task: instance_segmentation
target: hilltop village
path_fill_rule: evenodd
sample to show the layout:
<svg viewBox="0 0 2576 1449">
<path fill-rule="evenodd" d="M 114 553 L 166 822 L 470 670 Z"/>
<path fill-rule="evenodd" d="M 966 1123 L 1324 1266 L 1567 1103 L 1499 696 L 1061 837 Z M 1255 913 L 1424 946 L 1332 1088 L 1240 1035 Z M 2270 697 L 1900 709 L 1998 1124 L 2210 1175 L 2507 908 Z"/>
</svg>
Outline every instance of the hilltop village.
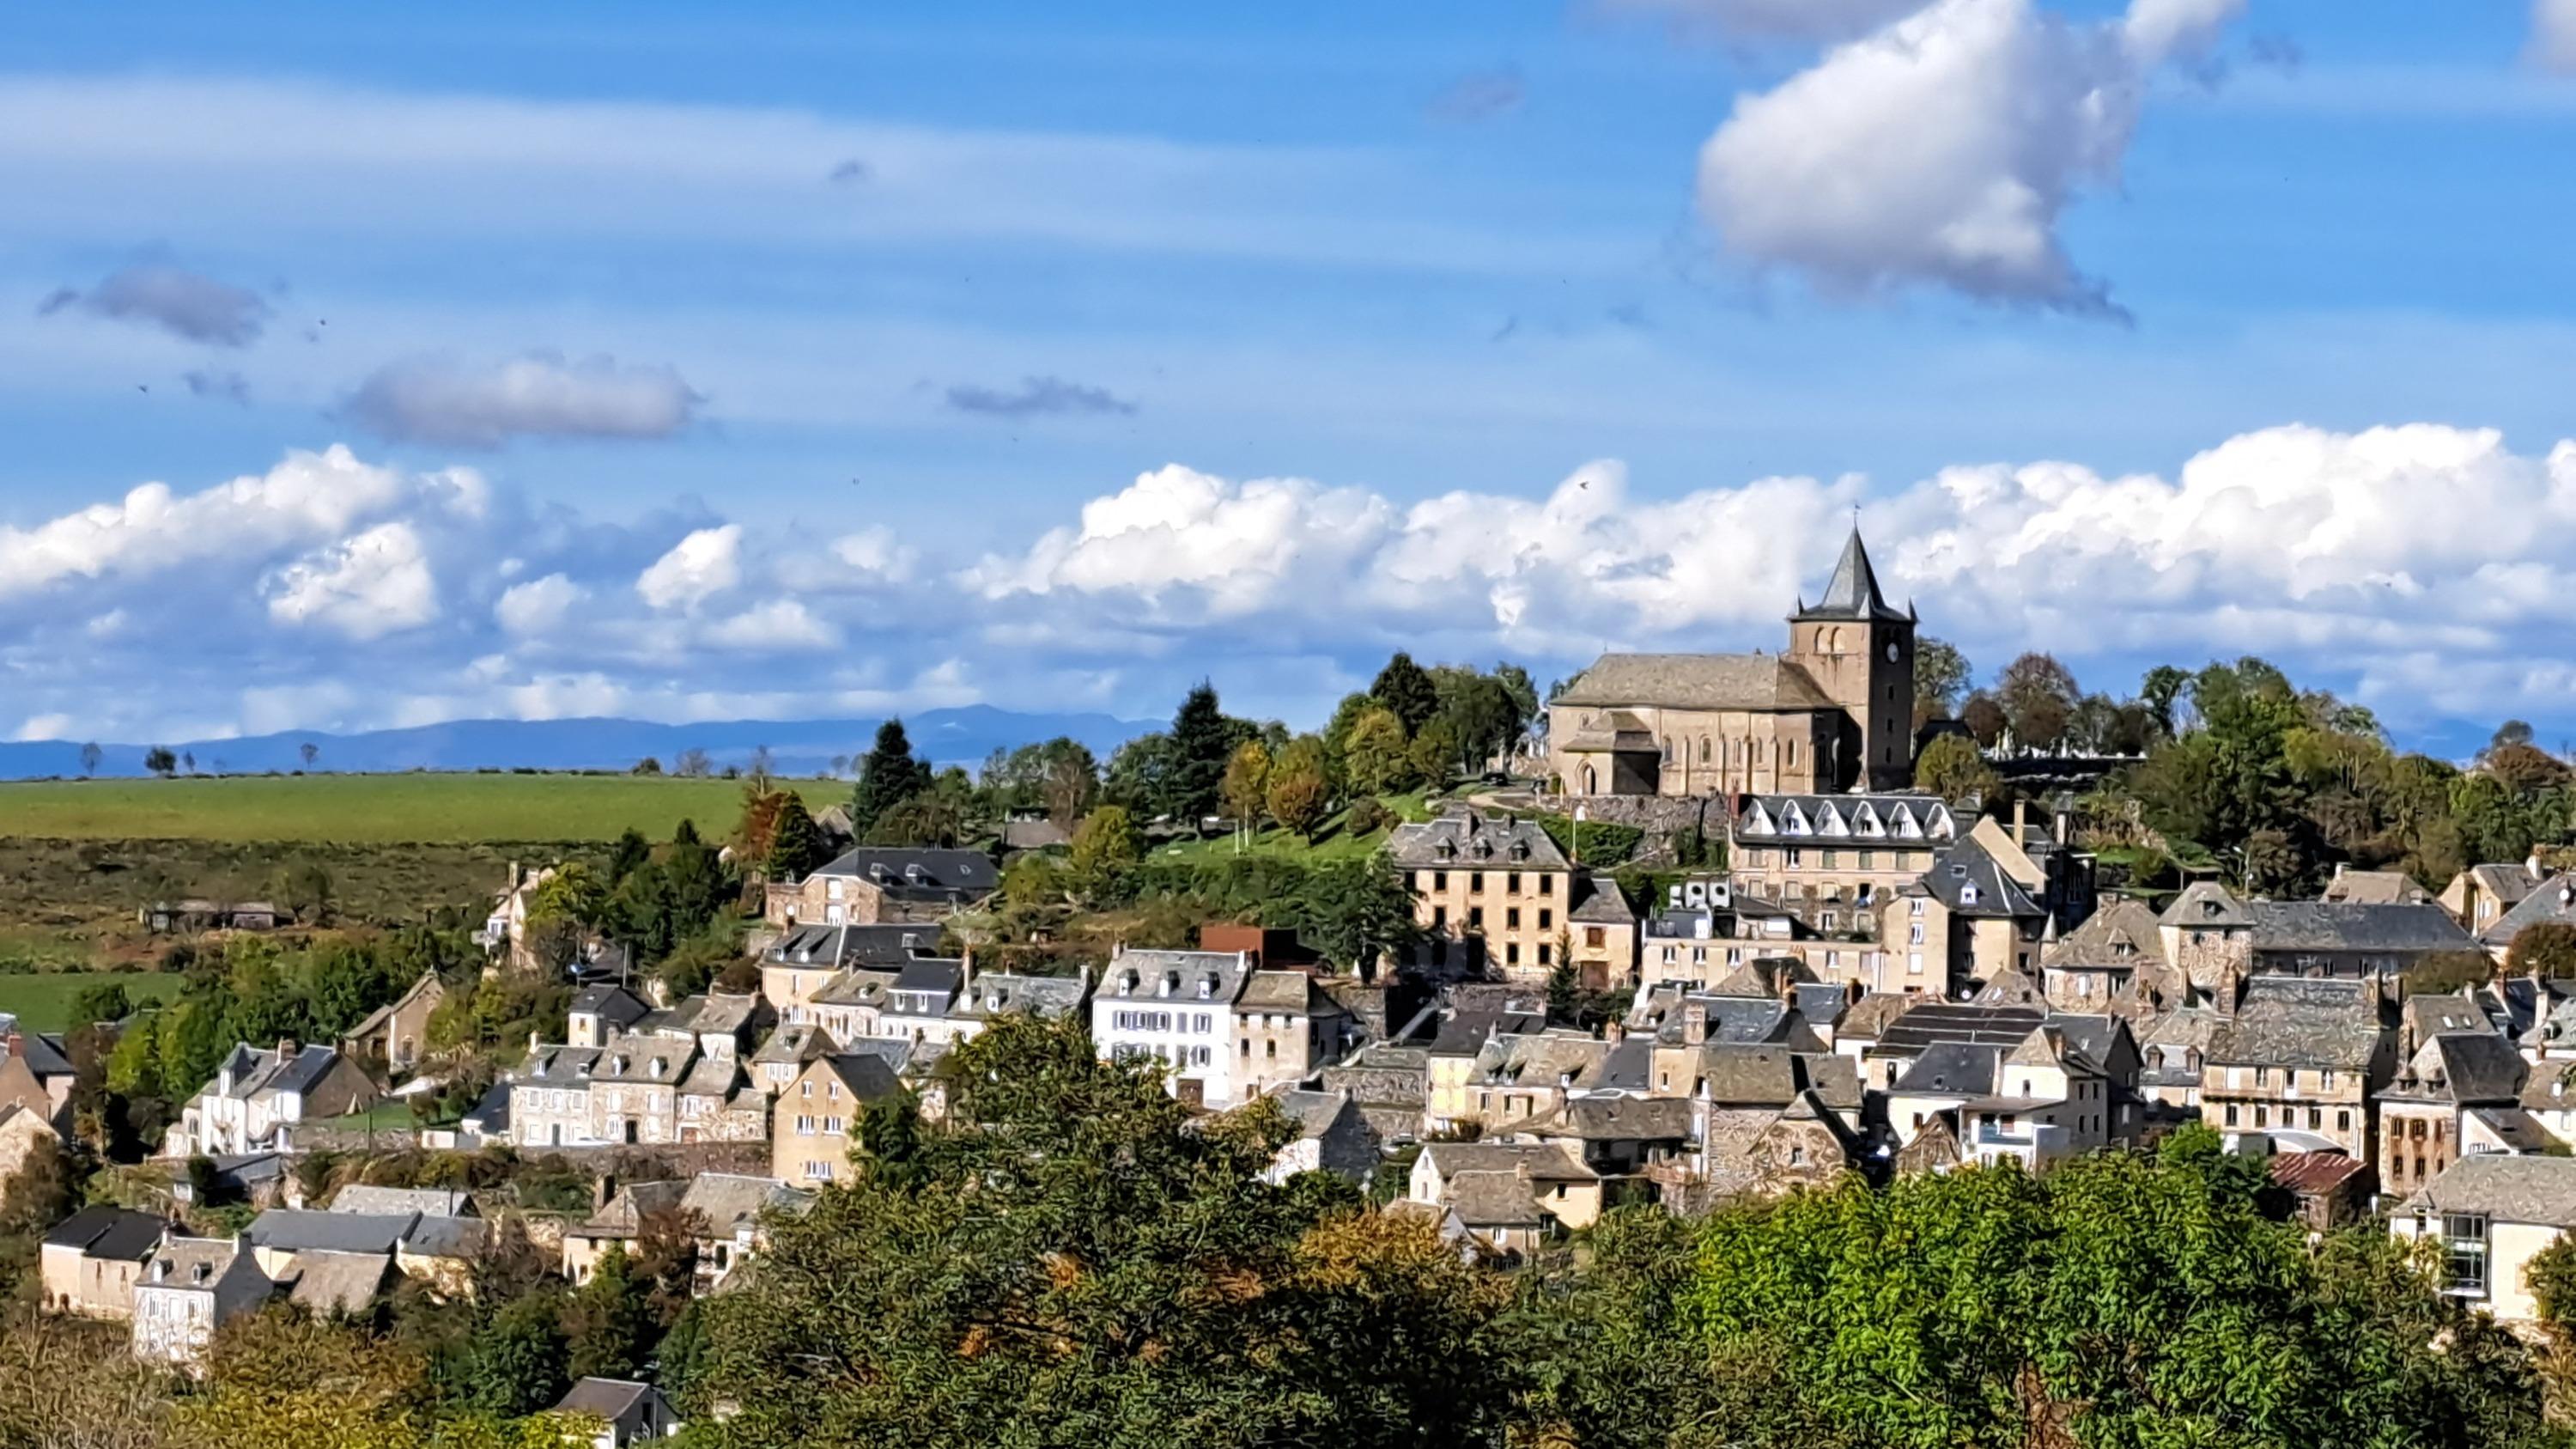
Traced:
<svg viewBox="0 0 2576 1449">
<path fill-rule="evenodd" d="M 1069 740 L 995 757 L 976 779 L 917 761 L 898 724 L 881 735 L 844 800 L 751 773 L 732 832 L 514 866 L 470 932 L 424 926 L 294 947 L 295 908 L 190 899 L 144 908 L 187 982 L 171 1004 L 85 995 L 69 1032 L 7 1029 L 0 1067 L 0 1207 L 33 1248 L 21 1291 L 49 1317 L 109 1327 L 136 1363 L 201 1376 L 228 1336 L 280 1318 L 364 1323 L 430 1343 L 450 1393 L 500 1415 L 572 1415 L 617 1445 L 759 1417 L 709 1338 L 707 1304 L 803 1278 L 890 1174 L 938 1171 L 918 1144 L 985 1138 L 1081 1076 L 1065 1052 L 1167 1104 L 1169 1140 L 1257 1149 L 1244 1170 L 1274 1190 L 1331 1179 L 1336 1200 L 1481 1273 L 1535 1275 L 1640 1212 L 1668 1222 L 1950 1179 L 2046 1182 L 2187 1144 L 2218 1156 L 2301 1243 L 2367 1233 L 2399 1253 L 2420 1240 L 2443 1309 L 2545 1342 L 2563 1308 L 2548 1267 L 2576 1211 L 2576 897 L 2567 766 L 2510 729 L 2467 771 L 2392 752 L 2368 719 L 2251 661 L 2149 677 L 2137 699 L 2085 695 L 2053 660 L 2030 655 L 1971 693 L 1963 661 L 1885 597 L 1856 532 L 1776 654 L 1609 655 L 1544 694 L 1519 670 L 1423 669 L 1401 654 L 1317 736 L 1226 718 L 1210 689 L 1102 768 Z M 2219 755 L 2269 773 L 2261 799 L 2211 771 Z"/>
</svg>

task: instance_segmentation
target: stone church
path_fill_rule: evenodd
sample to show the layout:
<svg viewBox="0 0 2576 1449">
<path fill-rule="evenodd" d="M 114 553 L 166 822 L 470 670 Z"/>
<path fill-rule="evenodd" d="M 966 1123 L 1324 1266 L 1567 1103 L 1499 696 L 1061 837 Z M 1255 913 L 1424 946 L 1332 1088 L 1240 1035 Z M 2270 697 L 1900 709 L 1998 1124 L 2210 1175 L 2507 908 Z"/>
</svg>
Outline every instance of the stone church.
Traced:
<svg viewBox="0 0 2576 1449">
<path fill-rule="evenodd" d="M 1900 789 L 1911 783 L 1916 616 L 1884 602 L 1859 532 L 1854 528 L 1823 596 L 1789 615 L 1789 646 L 1783 654 L 1604 654 L 1548 705 L 1550 770 L 1569 795 L 1787 794 Z"/>
</svg>

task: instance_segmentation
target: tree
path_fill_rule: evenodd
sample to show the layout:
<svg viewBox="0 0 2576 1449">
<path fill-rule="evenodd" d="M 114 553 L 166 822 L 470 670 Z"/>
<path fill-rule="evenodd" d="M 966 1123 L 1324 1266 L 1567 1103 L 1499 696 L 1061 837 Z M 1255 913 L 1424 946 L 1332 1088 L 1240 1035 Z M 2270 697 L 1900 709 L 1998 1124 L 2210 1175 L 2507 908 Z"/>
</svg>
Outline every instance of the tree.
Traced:
<svg viewBox="0 0 2576 1449">
<path fill-rule="evenodd" d="M 2560 980 L 2576 978 L 2576 924 L 2546 921 L 2525 926 L 2515 934 L 2508 950 L 2504 969 L 2507 975 Z"/>
<path fill-rule="evenodd" d="M 1404 788 L 1411 780 L 1413 772 L 1404 725 L 1392 710 L 1381 707 L 1365 711 L 1353 725 L 1345 750 L 1345 767 L 1350 788 L 1360 794 L 1379 795 Z"/>
<path fill-rule="evenodd" d="M 631 773 L 641 776 L 660 776 L 664 773 L 662 765 L 658 758 L 653 756 L 647 756 L 640 759 L 632 769 Z"/>
<path fill-rule="evenodd" d="M 1265 802 L 1270 768 L 1269 752 L 1258 740 L 1251 740 L 1240 745 L 1229 762 L 1221 789 L 1225 812 L 1240 828 L 1248 831 L 1258 827 Z"/>
<path fill-rule="evenodd" d="M 273 889 L 279 903 L 287 908 L 299 922 L 310 925 L 330 924 L 334 903 L 334 882 L 329 870 L 316 860 L 302 859 L 280 869 L 273 882 Z"/>
<path fill-rule="evenodd" d="M 1409 738 L 1438 711 L 1440 704 L 1437 690 L 1429 674 L 1414 662 L 1407 652 L 1397 651 L 1372 683 L 1368 694 L 1381 706 L 1393 713 Z"/>
<path fill-rule="evenodd" d="M 85 986 L 73 996 L 69 1010 L 69 1020 L 75 1025 L 122 1022 L 134 1009 L 125 986 L 111 979 Z"/>
<path fill-rule="evenodd" d="M 300 760 L 304 768 L 311 769 L 319 758 L 320 747 L 313 741 L 308 740 L 299 744 L 298 751 Z"/>
<path fill-rule="evenodd" d="M 1381 957 L 1402 955 L 1419 937 L 1411 895 L 1399 873 L 1383 854 L 1374 852 L 1362 858 L 1332 862 L 1317 868 L 1309 877 L 1294 923 L 1301 937 L 1334 965 L 1372 977 Z"/>
<path fill-rule="evenodd" d="M 2405 975 L 2405 985 L 2409 994 L 2448 993 L 2482 987 L 2494 979 L 2496 968 L 2492 958 L 2479 949 L 2427 952 Z"/>
<path fill-rule="evenodd" d="M 711 763 L 708 753 L 702 748 L 692 746 L 683 750 L 675 761 L 674 773 L 683 778 L 704 778 L 711 772 Z"/>
<path fill-rule="evenodd" d="M 183 772 L 193 774 L 197 773 L 197 765 L 192 751 L 183 751 L 180 756 L 179 766 Z"/>
<path fill-rule="evenodd" d="M 1313 736 L 1302 736 L 1292 742 L 1274 763 L 1267 781 L 1266 801 L 1270 815 L 1283 827 L 1310 841 L 1330 810 L 1330 791 L 1322 743 Z"/>
<path fill-rule="evenodd" d="M 1936 637 L 1920 636 L 1915 649 L 1913 727 L 1919 729 L 1931 721 L 1952 718 L 1971 679 L 1970 663 L 1956 647 Z"/>
<path fill-rule="evenodd" d="M 1205 819 L 1219 813 L 1224 774 L 1236 748 L 1258 732 L 1249 724 L 1223 715 L 1215 688 L 1203 681 L 1189 692 L 1177 713 L 1170 734 L 1170 752 L 1160 809 L 1174 820 L 1197 831 Z"/>
<path fill-rule="evenodd" d="M 1098 762 L 1089 748 L 1065 736 L 1041 746 L 1044 765 L 1041 788 L 1044 807 L 1050 820 L 1066 828 L 1089 811 L 1098 798 L 1100 786 Z"/>
<path fill-rule="evenodd" d="M 767 869 L 776 877 L 792 880 L 801 879 L 824 861 L 829 851 L 820 828 L 799 795 L 789 791 L 779 808 L 772 827 L 766 862 Z"/>
<path fill-rule="evenodd" d="M 474 1335 L 466 1356 L 466 1401 L 471 1408 L 496 1415 L 516 1416 L 534 1413 L 557 1403 L 568 1386 L 569 1351 L 561 1325 L 561 1294 L 541 1289 L 502 1303 L 485 1326 Z"/>
<path fill-rule="evenodd" d="M 566 1375 L 573 1379 L 588 1377 L 632 1379 L 646 1363 L 656 1331 L 648 1298 L 649 1286 L 637 1276 L 622 1244 L 612 1241 L 596 1261 L 590 1278 L 567 1296 L 561 1323 L 566 1345 Z"/>
<path fill-rule="evenodd" d="M 84 743 L 80 750 L 79 756 L 82 773 L 86 776 L 95 774 L 103 760 L 104 751 L 96 742 Z"/>
<path fill-rule="evenodd" d="M 1993 697 L 1983 692 L 1970 694 L 1960 709 L 1959 718 L 1980 746 L 1991 748 L 1999 743 L 2009 725 L 2009 719 L 2002 707 Z"/>
<path fill-rule="evenodd" d="M 155 745 L 146 751 L 144 761 L 147 771 L 164 778 L 171 777 L 177 766 L 176 756 L 167 747 Z"/>
<path fill-rule="evenodd" d="M 1167 1091 L 1159 1063 L 1101 1061 L 1077 1024 L 1007 1014 L 951 1051 L 946 1124 L 923 1128 L 919 1173 L 899 1185 L 868 1173 L 825 1191 L 806 1215 L 774 1224 L 758 1276 L 740 1290 L 706 1300 L 707 1364 L 697 1392 L 740 1407 L 702 1430 L 713 1445 L 910 1443 L 1248 1446 L 1305 1443 L 1377 1447 L 1483 1442 L 1500 1428 L 1501 1344 L 1485 1332 L 1509 1290 L 1492 1271 L 1465 1263 L 1420 1222 L 1368 1212 L 1353 1189 L 1319 1173 L 1268 1183 L 1272 1155 L 1294 1130 L 1272 1103 L 1199 1121 Z"/>
<path fill-rule="evenodd" d="M 2056 744 L 2065 734 L 2081 693 L 2071 672 L 2050 654 L 2031 652 L 2016 657 L 1997 677 L 1993 695 L 2006 716 L 2016 742 L 2028 746 L 2044 747 Z"/>
<path fill-rule="evenodd" d="M 1915 783 L 1956 806 L 1972 798 L 1991 799 L 1999 787 L 1999 778 L 1971 739 L 1955 734 L 1940 734 L 1925 745 L 1915 764 Z"/>
<path fill-rule="evenodd" d="M 650 861 L 651 853 L 650 844 L 640 831 L 630 826 L 622 831 L 613 845 L 607 869 L 606 883 L 613 887 L 623 882 L 626 877 Z"/>
<path fill-rule="evenodd" d="M 2190 677 L 2185 671 L 2170 665 L 2159 665 L 2149 670 L 2142 681 L 2138 697 L 2149 713 L 2154 739 L 2171 739 L 2179 732 L 2178 705 L 2188 691 Z"/>
<path fill-rule="evenodd" d="M 860 764 L 860 776 L 851 798 L 852 829 L 864 840 L 884 814 L 928 788 L 931 778 L 929 767 L 915 758 L 900 718 L 893 718 L 880 725 L 874 743 Z"/>
<path fill-rule="evenodd" d="M 1106 893 L 1107 888 L 1144 857 L 1143 835 L 1127 810 L 1117 805 L 1103 805 L 1086 817 L 1072 837 L 1067 858 L 1079 887 L 1096 899 Z"/>
<path fill-rule="evenodd" d="M 1412 774 L 1428 788 L 1436 790 L 1446 786 L 1461 756 L 1458 732 L 1447 716 L 1441 716 L 1427 722 L 1413 740 L 1407 752 L 1407 760 Z"/>
<path fill-rule="evenodd" d="M 2517 794 L 2527 794 L 2566 785 L 2572 773 L 2566 763 L 2526 741 L 2510 741 L 2497 745 L 2485 753 L 2482 768 Z"/>
</svg>

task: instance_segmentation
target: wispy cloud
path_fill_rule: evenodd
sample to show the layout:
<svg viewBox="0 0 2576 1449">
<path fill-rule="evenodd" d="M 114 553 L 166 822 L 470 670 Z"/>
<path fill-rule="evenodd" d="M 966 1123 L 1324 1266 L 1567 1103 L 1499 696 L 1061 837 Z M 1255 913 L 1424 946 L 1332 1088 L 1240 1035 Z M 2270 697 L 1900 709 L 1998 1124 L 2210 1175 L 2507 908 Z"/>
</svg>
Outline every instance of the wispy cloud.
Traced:
<svg viewBox="0 0 2576 1449">
<path fill-rule="evenodd" d="M 86 290 L 67 287 L 56 290 L 39 305 L 40 316 L 75 308 L 93 315 L 151 326 L 191 342 L 234 348 L 245 347 L 258 338 L 270 313 L 267 303 L 254 292 L 166 262 L 145 262 L 122 267 Z"/>
<path fill-rule="evenodd" d="M 1139 409 L 1135 402 L 1118 397 L 1104 388 L 1050 376 L 1029 376 L 1016 389 L 1004 390 L 980 385 L 962 384 L 949 387 L 945 395 L 946 406 L 955 411 L 999 418 L 1015 419 L 1059 415 L 1134 415 Z"/>
<path fill-rule="evenodd" d="M 1473 123 L 1497 118 L 1516 112 L 1525 104 L 1529 92 L 1526 78 L 1517 66 L 1506 65 L 1461 76 L 1443 88 L 1429 103 L 1426 111 L 1433 119 L 1455 123 Z"/>
<path fill-rule="evenodd" d="M 371 375 L 348 400 L 347 413 L 372 431 L 389 439 L 491 449 L 515 438 L 644 440 L 672 436 L 689 425 L 704 400 L 668 366 L 625 366 L 606 356 L 569 363 L 556 354 L 539 352 L 491 364 L 469 364 L 450 358 L 420 358 L 392 364 Z"/>
</svg>

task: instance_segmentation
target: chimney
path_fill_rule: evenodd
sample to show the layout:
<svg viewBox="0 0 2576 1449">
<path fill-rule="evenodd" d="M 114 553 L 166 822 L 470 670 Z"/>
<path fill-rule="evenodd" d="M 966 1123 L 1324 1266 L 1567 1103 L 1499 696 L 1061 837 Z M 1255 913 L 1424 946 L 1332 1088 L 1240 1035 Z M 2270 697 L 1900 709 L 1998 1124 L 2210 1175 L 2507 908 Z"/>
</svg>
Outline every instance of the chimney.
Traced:
<svg viewBox="0 0 2576 1449">
<path fill-rule="evenodd" d="M 282 1063 L 293 1060 L 298 1054 L 300 1049 L 299 1044 L 294 1037 L 280 1037 L 276 1044 L 277 1059 Z"/>
<path fill-rule="evenodd" d="M 2017 795 L 2013 803 L 2012 836 L 2014 843 L 2018 846 L 2023 842 L 2027 821 L 2027 801 Z"/>
<path fill-rule="evenodd" d="M 523 878 L 523 868 L 520 862 L 514 859 L 508 863 L 507 876 L 507 886 L 509 891 L 515 894 L 522 884 Z"/>
<path fill-rule="evenodd" d="M 1615 1016 L 1604 1023 L 1604 1040 L 1614 1046 L 1624 1041 L 1625 1033 L 1624 1022 Z"/>
<path fill-rule="evenodd" d="M 2053 817 L 2053 831 L 2056 842 L 2061 846 L 2070 845 L 2073 811 L 2062 801 L 2055 809 Z"/>
<path fill-rule="evenodd" d="M 1683 1038 L 1686 1045 L 1699 1046 L 1705 1041 L 1707 1032 L 1707 1009 L 1704 1003 L 1692 1002 L 1685 1005 L 1683 1011 Z"/>
<path fill-rule="evenodd" d="M 616 1182 L 614 1173 L 602 1172 L 595 1181 L 592 1194 L 592 1208 L 594 1215 L 603 1211 L 615 1193 Z"/>
</svg>

